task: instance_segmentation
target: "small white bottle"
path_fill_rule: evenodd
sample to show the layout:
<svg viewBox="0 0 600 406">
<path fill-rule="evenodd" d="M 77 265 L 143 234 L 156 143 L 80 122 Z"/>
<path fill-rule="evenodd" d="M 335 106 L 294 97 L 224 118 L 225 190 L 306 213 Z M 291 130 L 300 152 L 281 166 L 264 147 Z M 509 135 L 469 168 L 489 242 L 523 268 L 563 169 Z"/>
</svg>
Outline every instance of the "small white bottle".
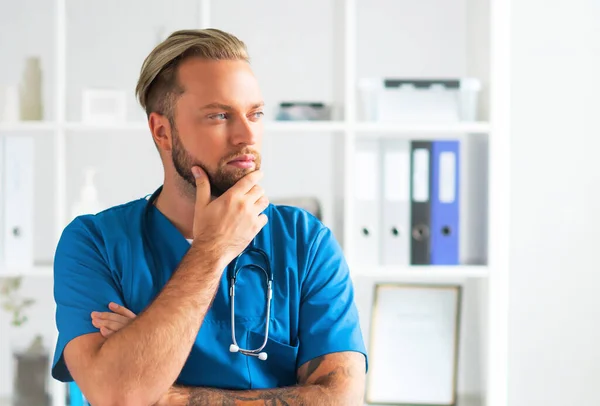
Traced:
<svg viewBox="0 0 600 406">
<path fill-rule="evenodd" d="M 19 89 L 17 85 L 13 85 L 5 88 L 3 92 L 0 92 L 0 97 L 4 98 L 0 102 L 0 121 L 13 123 L 20 121 L 20 99 Z"/>
<path fill-rule="evenodd" d="M 95 214 L 103 210 L 102 204 L 98 201 L 98 193 L 94 183 L 94 177 L 97 171 L 93 168 L 86 168 L 84 184 L 80 192 L 79 200 L 74 203 L 72 210 L 72 219 L 80 215 L 89 214 Z"/>
</svg>

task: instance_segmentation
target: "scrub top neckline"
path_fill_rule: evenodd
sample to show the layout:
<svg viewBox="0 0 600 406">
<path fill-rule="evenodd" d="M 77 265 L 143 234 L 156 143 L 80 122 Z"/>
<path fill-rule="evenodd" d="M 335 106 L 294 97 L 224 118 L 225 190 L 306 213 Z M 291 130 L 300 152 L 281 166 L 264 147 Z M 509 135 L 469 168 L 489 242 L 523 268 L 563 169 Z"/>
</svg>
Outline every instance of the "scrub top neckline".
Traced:
<svg viewBox="0 0 600 406">
<path fill-rule="evenodd" d="M 157 215 L 163 219 L 161 220 L 168 222 L 171 228 L 179 235 L 181 239 L 186 240 L 191 243 L 192 240 L 188 239 L 185 238 L 183 234 L 167 216 L 153 204 L 151 204 L 151 208 L 154 213 L 159 214 Z"/>
<path fill-rule="evenodd" d="M 152 205 L 150 209 L 152 214 L 149 219 L 143 221 L 149 221 L 149 229 L 152 230 L 152 235 L 161 240 L 169 246 L 170 246 L 176 256 L 181 259 L 186 253 L 190 246 L 190 244 L 185 237 L 176 226 L 172 223 L 170 219 L 163 214 L 155 205 Z"/>
</svg>

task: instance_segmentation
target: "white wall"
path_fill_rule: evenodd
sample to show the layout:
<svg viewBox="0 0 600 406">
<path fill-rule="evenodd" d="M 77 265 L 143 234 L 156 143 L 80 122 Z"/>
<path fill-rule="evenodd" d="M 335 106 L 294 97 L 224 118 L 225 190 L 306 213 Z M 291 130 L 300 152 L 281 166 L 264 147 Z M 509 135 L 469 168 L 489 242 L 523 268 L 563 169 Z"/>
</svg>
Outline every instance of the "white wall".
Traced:
<svg viewBox="0 0 600 406">
<path fill-rule="evenodd" d="M 512 42 L 511 227 L 509 406 L 599 405 L 598 380 L 600 373 L 600 294 L 599 236 L 600 222 L 600 169 L 598 155 L 600 148 L 600 100 L 600 2 L 593 0 L 550 1 L 544 0 L 518 0 L 512 2 Z"/>
</svg>

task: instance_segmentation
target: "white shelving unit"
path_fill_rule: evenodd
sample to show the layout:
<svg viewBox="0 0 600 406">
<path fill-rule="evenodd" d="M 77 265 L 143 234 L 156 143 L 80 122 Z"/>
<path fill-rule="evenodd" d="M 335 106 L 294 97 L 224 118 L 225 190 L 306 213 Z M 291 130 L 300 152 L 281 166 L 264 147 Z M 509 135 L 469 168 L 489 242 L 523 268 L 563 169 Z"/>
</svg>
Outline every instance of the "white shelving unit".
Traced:
<svg viewBox="0 0 600 406">
<path fill-rule="evenodd" d="M 466 266 L 423 266 L 401 267 L 389 266 L 367 267 L 359 265 L 351 266 L 355 276 L 367 277 L 379 280 L 385 280 L 391 282 L 398 282 L 416 279 L 419 280 L 455 279 L 476 278 L 480 278 L 484 279 L 489 277 L 489 267 L 472 265 Z"/>
<path fill-rule="evenodd" d="M 483 305 L 486 310 L 480 344 L 486 358 L 480 362 L 484 367 L 479 371 L 483 387 L 473 405 L 507 406 L 507 372 L 508 220 L 508 192 L 509 122 L 508 99 L 509 78 L 508 61 L 509 39 L 509 12 L 507 3 L 501 0 L 465 0 L 456 2 L 478 10 L 487 10 L 489 23 L 489 41 L 485 44 L 489 57 L 489 93 L 486 97 L 489 121 L 444 124 L 428 123 L 393 124 L 362 122 L 358 120 L 356 98 L 358 47 L 358 0 L 332 0 L 337 8 L 334 17 L 343 21 L 343 42 L 335 50 L 343 54 L 340 76 L 343 109 L 342 120 L 327 122 L 267 122 L 265 126 L 266 134 L 285 135 L 333 133 L 343 136 L 344 173 L 343 186 L 343 211 L 340 217 L 343 221 L 343 246 L 351 265 L 356 247 L 352 247 L 352 239 L 354 183 L 352 177 L 356 141 L 362 138 L 384 137 L 417 137 L 421 139 L 463 136 L 478 134 L 489 138 L 488 219 L 487 237 L 488 245 L 487 263 L 483 265 L 399 267 L 374 267 L 352 266 L 354 276 L 390 281 L 422 280 L 429 281 L 453 280 L 474 281 L 487 292 Z M 54 33 L 53 99 L 55 117 L 50 121 L 35 123 L 0 123 L 0 135 L 28 134 L 45 131 L 53 133 L 55 173 L 54 203 L 57 240 L 68 220 L 67 169 L 69 159 L 67 140 L 75 134 L 144 133 L 148 131 L 146 122 L 133 122 L 116 125 L 92 125 L 68 120 L 67 102 L 67 38 L 67 0 L 55 0 Z M 0 269 L 1 275 L 52 278 L 51 264 L 25 269 Z M 210 27 L 217 9 L 216 3 L 209 0 L 198 0 L 198 27 Z M 53 382 L 53 406 L 64 406 L 65 385 Z M 253 59 L 261 58 L 261 54 L 253 54 Z M 136 83 L 129 83 L 132 90 Z"/>
<path fill-rule="evenodd" d="M 8 268 L 4 267 L 0 267 L 0 277 L 6 278 L 19 277 L 40 277 L 51 278 L 53 275 L 53 269 L 51 265 L 36 265 L 32 267 L 12 267 Z"/>
<path fill-rule="evenodd" d="M 314 132 L 343 132 L 347 134 L 355 132 L 357 137 L 377 137 L 383 134 L 392 134 L 399 136 L 406 134 L 413 136 L 417 134 L 421 137 L 431 134 L 447 136 L 455 136 L 459 134 L 489 134 L 491 130 L 490 122 L 466 122 L 445 124 L 441 123 L 395 123 L 361 122 L 352 125 L 346 121 L 323 121 L 307 122 L 267 121 L 265 125 L 265 130 L 275 132 L 303 132 L 307 133 Z M 0 122 L 0 132 L 22 133 L 34 131 L 75 131 L 79 132 L 94 131 L 147 131 L 149 125 L 145 122 L 130 122 L 119 124 L 90 124 L 82 122 L 68 122 L 61 124 L 54 122 L 22 122 L 10 123 Z"/>
</svg>

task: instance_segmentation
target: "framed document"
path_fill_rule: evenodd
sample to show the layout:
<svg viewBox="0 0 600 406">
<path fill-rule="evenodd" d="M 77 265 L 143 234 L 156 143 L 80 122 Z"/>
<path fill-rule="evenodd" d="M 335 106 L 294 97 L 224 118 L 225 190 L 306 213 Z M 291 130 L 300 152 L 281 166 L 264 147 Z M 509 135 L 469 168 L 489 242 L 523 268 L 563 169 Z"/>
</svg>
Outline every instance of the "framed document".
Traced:
<svg viewBox="0 0 600 406">
<path fill-rule="evenodd" d="M 371 319 L 369 350 L 370 365 L 367 379 L 366 400 L 368 404 L 389 405 L 456 405 L 458 352 L 462 287 L 457 285 L 389 284 L 376 284 Z"/>
</svg>

